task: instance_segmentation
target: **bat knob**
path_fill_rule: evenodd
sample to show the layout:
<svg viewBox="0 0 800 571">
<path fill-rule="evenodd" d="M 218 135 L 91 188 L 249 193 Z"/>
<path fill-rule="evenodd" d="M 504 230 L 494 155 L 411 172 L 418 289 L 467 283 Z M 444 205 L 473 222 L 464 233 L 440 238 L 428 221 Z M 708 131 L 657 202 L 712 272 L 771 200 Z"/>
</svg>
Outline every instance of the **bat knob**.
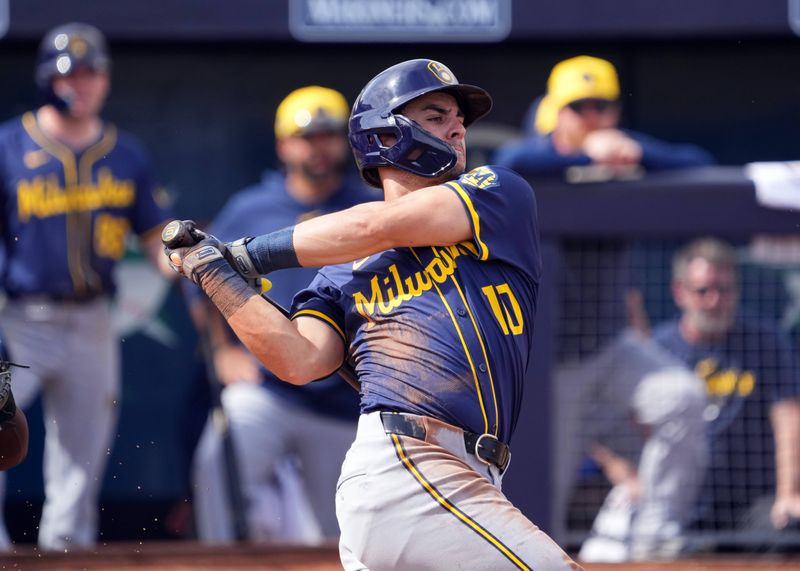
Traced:
<svg viewBox="0 0 800 571">
<path fill-rule="evenodd" d="M 191 232 L 194 226 L 192 221 L 173 220 L 163 228 L 161 236 L 162 242 L 166 247 L 171 248 L 181 247 L 194 245 L 196 242 Z"/>
</svg>

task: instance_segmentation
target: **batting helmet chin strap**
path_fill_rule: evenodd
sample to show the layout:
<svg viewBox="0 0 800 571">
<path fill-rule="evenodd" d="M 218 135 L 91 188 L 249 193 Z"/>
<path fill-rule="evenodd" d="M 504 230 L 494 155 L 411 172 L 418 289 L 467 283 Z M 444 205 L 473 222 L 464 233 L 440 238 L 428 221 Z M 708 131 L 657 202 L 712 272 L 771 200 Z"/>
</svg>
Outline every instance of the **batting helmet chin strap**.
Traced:
<svg viewBox="0 0 800 571">
<path fill-rule="evenodd" d="M 365 148 L 365 163 L 381 166 L 394 166 L 423 177 L 437 177 L 445 173 L 456 165 L 457 159 L 456 151 L 452 146 L 421 128 L 416 122 L 399 114 L 391 114 L 387 119 L 376 113 L 360 115 L 350 124 L 351 134 L 365 134 L 367 141 Z M 362 172 L 364 179 L 373 186 L 380 187 L 381 183 L 377 168 L 365 168 Z M 380 135 L 391 135 L 397 140 L 390 146 L 386 146 Z"/>
</svg>

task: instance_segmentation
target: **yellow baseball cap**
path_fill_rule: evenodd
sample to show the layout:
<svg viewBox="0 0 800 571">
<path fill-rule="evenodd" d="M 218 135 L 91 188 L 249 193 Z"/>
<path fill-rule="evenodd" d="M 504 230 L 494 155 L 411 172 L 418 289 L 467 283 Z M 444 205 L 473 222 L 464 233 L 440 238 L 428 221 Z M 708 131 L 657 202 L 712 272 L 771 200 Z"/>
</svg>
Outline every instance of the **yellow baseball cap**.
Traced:
<svg viewBox="0 0 800 571">
<path fill-rule="evenodd" d="M 347 101 L 341 93 L 329 88 L 318 86 L 307 86 L 293 91 L 281 102 L 276 111 L 275 126 L 275 135 L 277 139 L 282 139 L 290 136 L 315 132 L 341 130 L 345 128 L 349 117 L 349 107 Z"/>
<path fill-rule="evenodd" d="M 615 101 L 619 98 L 620 92 L 619 80 L 615 67 L 608 61 L 590 56 L 582 55 L 559 62 L 551 71 L 547 84 L 547 93 L 542 99 L 537 110 L 535 121 L 536 130 L 542 134 L 547 134 L 555 130 L 559 111 L 568 104 L 583 99 L 603 99 Z"/>
</svg>

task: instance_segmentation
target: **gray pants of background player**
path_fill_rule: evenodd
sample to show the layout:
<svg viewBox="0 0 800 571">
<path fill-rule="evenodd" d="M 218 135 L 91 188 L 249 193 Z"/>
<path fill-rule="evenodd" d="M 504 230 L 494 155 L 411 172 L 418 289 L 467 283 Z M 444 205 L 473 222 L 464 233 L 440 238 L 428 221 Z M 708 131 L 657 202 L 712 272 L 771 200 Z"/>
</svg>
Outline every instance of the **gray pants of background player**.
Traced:
<svg viewBox="0 0 800 571">
<path fill-rule="evenodd" d="M 483 464 L 473 455 L 466 452 L 462 431 L 438 421 L 425 418 L 426 440 L 386 434 L 379 412 L 360 416 L 356 440 L 347 454 L 337 488 L 337 514 L 341 528 L 340 551 L 342 563 L 346 571 L 410 571 L 468 569 L 472 571 L 499 571 L 507 569 L 529 569 L 539 571 L 560 571 L 580 569 L 550 538 L 511 504 L 501 491 L 501 475 L 496 467 Z"/>
<path fill-rule="evenodd" d="M 117 419 L 120 384 L 119 347 L 118 340 L 112 329 L 110 303 L 104 299 L 82 304 L 52 302 L 42 298 L 9 302 L 3 309 L 0 324 L 8 342 L 13 362 L 29 365 L 30 369 L 14 369 L 12 384 L 16 402 L 23 408 L 27 407 L 41 390 L 46 433 L 43 462 L 45 490 L 45 501 L 39 528 L 38 543 L 45 550 L 63 550 L 73 546 L 92 546 L 97 537 L 98 497 Z M 0 528 L 0 545 L 8 549 L 9 539 L 4 524 Z M 5 477 L 0 474 L 0 490 L 5 490 Z"/>
<path fill-rule="evenodd" d="M 339 532 L 336 520 L 334 498 L 336 482 L 344 456 L 355 435 L 355 423 L 320 415 L 288 402 L 260 385 L 241 383 L 225 388 L 222 397 L 234 440 L 244 493 L 248 505 L 247 516 L 250 540 L 273 540 L 302 544 L 311 544 L 338 538 Z M 193 472 L 194 501 L 199 538 L 210 543 L 229 543 L 235 540 L 226 491 L 222 447 L 219 435 L 209 420 L 195 452 Z"/>
<path fill-rule="evenodd" d="M 587 562 L 609 562 L 674 556 L 681 546 L 683 529 L 691 515 L 708 460 L 708 453 L 702 414 L 706 401 L 704 383 L 683 365 L 649 339 L 630 329 L 571 373 L 581 379 L 585 422 L 582 432 L 588 442 L 598 442 L 638 464 L 639 497 L 632 497 L 627 486 L 620 485 L 612 489 L 595 519 L 591 536 L 582 547 L 578 558 Z"/>
</svg>

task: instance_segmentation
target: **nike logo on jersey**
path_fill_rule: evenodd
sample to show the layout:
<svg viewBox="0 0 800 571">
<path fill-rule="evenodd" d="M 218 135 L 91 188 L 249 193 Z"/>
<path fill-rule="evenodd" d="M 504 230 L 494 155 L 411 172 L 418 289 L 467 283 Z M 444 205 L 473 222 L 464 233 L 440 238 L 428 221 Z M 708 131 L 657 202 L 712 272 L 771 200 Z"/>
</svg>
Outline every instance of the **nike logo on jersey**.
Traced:
<svg viewBox="0 0 800 571">
<path fill-rule="evenodd" d="M 23 163 L 28 169 L 33 170 L 38 168 L 48 162 L 51 158 L 50 154 L 43 150 L 39 149 L 39 150 L 30 151 L 24 154 L 23 159 Z"/>
<path fill-rule="evenodd" d="M 353 264 L 352 268 L 354 271 L 359 269 L 360 268 L 368 261 L 370 257 L 369 256 L 367 257 L 353 262 Z"/>
</svg>

